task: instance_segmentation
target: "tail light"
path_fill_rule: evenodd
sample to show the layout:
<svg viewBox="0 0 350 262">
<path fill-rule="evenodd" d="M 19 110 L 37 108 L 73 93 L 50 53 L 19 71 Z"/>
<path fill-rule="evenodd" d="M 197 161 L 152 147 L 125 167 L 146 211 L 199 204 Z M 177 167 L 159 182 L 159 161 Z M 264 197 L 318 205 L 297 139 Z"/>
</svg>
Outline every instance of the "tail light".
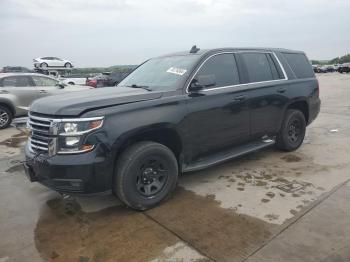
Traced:
<svg viewBox="0 0 350 262">
<path fill-rule="evenodd" d="M 97 85 L 97 80 L 95 79 L 87 79 L 86 81 L 86 85 L 89 86 L 96 87 Z"/>
</svg>

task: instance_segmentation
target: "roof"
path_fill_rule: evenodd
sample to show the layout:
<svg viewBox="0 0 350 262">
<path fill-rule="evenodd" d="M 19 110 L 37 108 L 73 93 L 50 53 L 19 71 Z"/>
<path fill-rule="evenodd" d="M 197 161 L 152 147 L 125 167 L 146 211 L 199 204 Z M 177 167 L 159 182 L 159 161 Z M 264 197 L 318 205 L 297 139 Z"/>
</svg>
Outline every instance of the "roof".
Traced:
<svg viewBox="0 0 350 262">
<path fill-rule="evenodd" d="M 0 78 L 4 77 L 13 76 L 41 76 L 48 77 L 54 79 L 56 79 L 51 77 L 52 76 L 45 75 L 38 73 L 26 73 L 16 72 L 14 73 L 0 73 Z"/>
<path fill-rule="evenodd" d="M 178 52 L 172 53 L 166 55 L 160 56 L 159 57 L 175 56 L 188 55 L 204 55 L 210 53 L 220 52 L 235 51 L 262 51 L 279 52 L 298 53 L 304 53 L 301 51 L 293 50 L 289 49 L 279 48 L 259 47 L 226 47 L 224 48 L 205 49 L 201 49 L 196 53 L 190 53 L 190 49 L 187 51 Z"/>
</svg>

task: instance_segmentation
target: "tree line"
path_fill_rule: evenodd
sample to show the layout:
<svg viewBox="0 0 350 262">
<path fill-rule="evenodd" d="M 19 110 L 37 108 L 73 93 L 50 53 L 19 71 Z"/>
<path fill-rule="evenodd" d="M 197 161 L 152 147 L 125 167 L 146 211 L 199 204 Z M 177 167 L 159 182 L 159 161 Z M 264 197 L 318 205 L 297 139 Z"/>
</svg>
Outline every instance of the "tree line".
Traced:
<svg viewBox="0 0 350 262">
<path fill-rule="evenodd" d="M 338 64 L 349 63 L 350 61 L 350 54 L 346 54 L 346 55 L 340 57 L 334 58 L 330 60 L 311 60 L 312 64 L 319 64 L 323 65 L 328 64 Z"/>
</svg>

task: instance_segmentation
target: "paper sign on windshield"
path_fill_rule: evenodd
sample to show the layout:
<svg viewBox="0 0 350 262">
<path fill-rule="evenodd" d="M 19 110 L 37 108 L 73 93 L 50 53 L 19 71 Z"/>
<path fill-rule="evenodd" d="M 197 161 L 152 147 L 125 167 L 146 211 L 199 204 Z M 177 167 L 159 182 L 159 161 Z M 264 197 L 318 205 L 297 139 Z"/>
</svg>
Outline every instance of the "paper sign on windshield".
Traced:
<svg viewBox="0 0 350 262">
<path fill-rule="evenodd" d="M 181 76 L 185 74 L 187 71 L 186 69 L 176 68 L 177 67 L 173 67 L 169 68 L 166 72 L 171 73 L 178 75 L 182 75 Z"/>
</svg>

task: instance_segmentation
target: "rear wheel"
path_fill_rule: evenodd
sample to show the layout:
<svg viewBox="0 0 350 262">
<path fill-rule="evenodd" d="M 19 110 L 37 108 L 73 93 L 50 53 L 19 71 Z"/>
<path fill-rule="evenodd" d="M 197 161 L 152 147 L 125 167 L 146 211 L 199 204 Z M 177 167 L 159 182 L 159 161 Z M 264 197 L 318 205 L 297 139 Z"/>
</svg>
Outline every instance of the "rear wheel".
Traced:
<svg viewBox="0 0 350 262">
<path fill-rule="evenodd" d="M 285 117 L 283 121 L 282 126 L 277 136 L 276 146 L 280 149 L 286 151 L 291 151 L 295 150 L 300 147 L 304 139 L 305 135 L 306 127 L 306 123 L 304 115 L 301 111 L 293 109 L 288 109 L 286 112 Z"/>
<path fill-rule="evenodd" d="M 65 66 L 67 68 L 71 68 L 72 67 L 71 63 L 65 63 L 64 67 Z"/>
<path fill-rule="evenodd" d="M 68 82 L 69 85 L 75 85 L 75 83 L 73 82 Z"/>
<path fill-rule="evenodd" d="M 133 209 L 141 210 L 145 210 L 153 207 L 168 197 L 175 188 L 177 183 L 178 173 L 178 164 L 174 155 L 170 149 L 163 145 L 155 142 L 139 142 L 126 149 L 122 154 L 117 162 L 114 184 L 114 190 L 120 200 Z"/>
<path fill-rule="evenodd" d="M 6 128 L 11 124 L 13 116 L 12 117 L 12 112 L 5 106 L 0 105 L 0 129 L 2 129 Z"/>
<path fill-rule="evenodd" d="M 41 68 L 46 69 L 48 66 L 48 64 L 46 63 L 41 63 L 40 66 Z"/>
</svg>

